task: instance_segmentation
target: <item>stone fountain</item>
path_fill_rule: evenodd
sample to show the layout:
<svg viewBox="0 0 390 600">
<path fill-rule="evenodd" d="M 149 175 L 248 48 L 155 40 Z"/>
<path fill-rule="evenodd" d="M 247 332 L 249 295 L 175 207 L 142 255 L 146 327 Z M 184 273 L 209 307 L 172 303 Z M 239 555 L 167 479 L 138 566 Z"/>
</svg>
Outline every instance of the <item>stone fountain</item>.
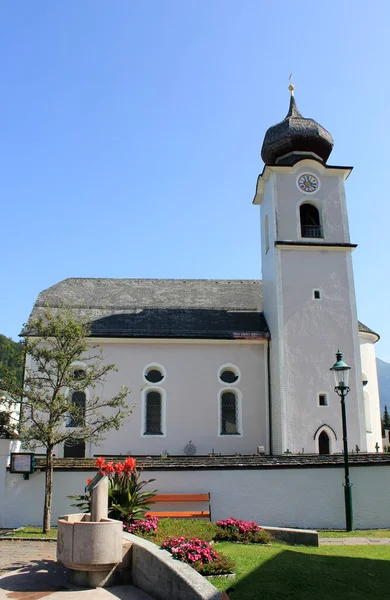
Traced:
<svg viewBox="0 0 390 600">
<path fill-rule="evenodd" d="M 122 522 L 108 518 L 108 477 L 98 473 L 86 488 L 86 493 L 91 493 L 91 513 L 80 513 L 64 515 L 59 518 L 58 523 L 57 560 L 61 562 L 71 570 L 71 581 L 77 585 L 88 587 L 102 587 L 112 585 L 116 568 L 122 560 Z"/>
</svg>

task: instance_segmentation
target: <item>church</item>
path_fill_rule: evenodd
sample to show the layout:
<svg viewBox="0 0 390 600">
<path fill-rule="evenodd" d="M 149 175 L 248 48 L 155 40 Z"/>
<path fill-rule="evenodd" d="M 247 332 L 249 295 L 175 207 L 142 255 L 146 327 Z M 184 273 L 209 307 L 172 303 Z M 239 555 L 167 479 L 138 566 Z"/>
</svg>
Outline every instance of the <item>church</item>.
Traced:
<svg viewBox="0 0 390 600">
<path fill-rule="evenodd" d="M 268 129 L 263 140 L 261 155 L 265 165 L 257 180 L 253 211 L 259 211 L 261 243 L 262 280 L 186 280 L 69 278 L 41 292 L 32 311 L 35 318 L 48 306 L 55 308 L 62 304 L 87 308 L 91 317 L 91 338 L 102 348 L 106 362 L 115 363 L 117 370 L 105 384 L 104 393 L 111 398 L 122 384 L 130 388 L 129 404 L 135 408 L 119 431 L 110 431 L 100 447 L 79 440 L 78 444 L 56 448 L 56 457 L 132 454 L 144 456 L 187 455 L 229 455 L 336 454 L 342 452 L 342 431 L 339 396 L 334 393 L 333 375 L 329 370 L 335 361 L 335 354 L 339 349 L 351 368 L 347 412 L 349 448 L 372 453 L 381 441 L 380 409 L 374 345 L 380 336 L 358 321 L 351 254 L 357 245 L 350 241 L 345 190 L 345 182 L 353 168 L 327 164 L 334 144 L 331 134 L 313 119 L 303 117 L 298 110 L 291 84 L 289 110 L 284 120 Z M 77 440 L 77 426 L 68 420 L 63 427 L 74 427 L 74 440 Z"/>
</svg>

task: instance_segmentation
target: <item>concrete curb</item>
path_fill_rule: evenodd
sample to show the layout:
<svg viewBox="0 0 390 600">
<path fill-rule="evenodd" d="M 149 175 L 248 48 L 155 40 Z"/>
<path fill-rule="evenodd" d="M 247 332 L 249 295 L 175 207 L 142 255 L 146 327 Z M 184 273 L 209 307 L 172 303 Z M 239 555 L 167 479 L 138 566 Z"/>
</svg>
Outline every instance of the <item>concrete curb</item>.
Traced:
<svg viewBox="0 0 390 600">
<path fill-rule="evenodd" d="M 314 530 L 310 530 L 287 528 L 280 528 L 276 527 L 262 526 L 262 529 L 270 533 L 275 541 L 285 542 L 290 545 L 302 545 L 319 547 L 319 536 L 318 532 Z"/>
<path fill-rule="evenodd" d="M 192 567 L 173 558 L 168 551 L 160 549 L 156 544 L 128 533 L 123 533 L 123 539 L 132 544 L 131 573 L 132 584 L 160 600 L 204 600 L 221 600 L 222 594 L 205 578 L 195 571 Z"/>
</svg>

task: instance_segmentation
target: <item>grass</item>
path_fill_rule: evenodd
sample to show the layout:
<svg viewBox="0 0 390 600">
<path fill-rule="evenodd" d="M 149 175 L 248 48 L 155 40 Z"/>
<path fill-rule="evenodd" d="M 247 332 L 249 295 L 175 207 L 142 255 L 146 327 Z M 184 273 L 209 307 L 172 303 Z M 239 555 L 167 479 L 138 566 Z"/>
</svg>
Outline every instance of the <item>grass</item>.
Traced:
<svg viewBox="0 0 390 600">
<path fill-rule="evenodd" d="M 349 532 L 344 531 L 346 530 L 323 530 L 318 532 L 320 538 L 333 538 L 356 537 L 363 537 L 390 538 L 390 529 L 377 529 L 375 530 L 356 530 Z"/>
<path fill-rule="evenodd" d="M 279 544 L 268 546 L 249 546 L 226 543 L 221 543 L 214 546 L 216 551 L 232 558 L 236 563 L 236 579 L 212 579 L 212 583 L 220 590 L 229 590 L 229 599 L 234 600 L 305 600 L 340 600 L 365 600 L 370 597 L 387 598 L 390 584 L 390 546 L 329 546 L 317 548 L 299 546 L 291 547 Z"/>
<path fill-rule="evenodd" d="M 158 531 L 150 535 L 144 535 L 143 537 L 159 545 L 169 537 L 171 536 L 178 537 L 199 538 L 209 542 L 213 540 L 217 527 L 214 523 L 205 520 L 193 519 L 160 519 L 158 523 Z"/>
<path fill-rule="evenodd" d="M 157 544 L 161 544 L 168 536 L 175 536 L 198 537 L 210 542 L 215 535 L 216 525 L 205 520 L 187 519 L 178 520 L 172 519 L 160 519 L 157 533 L 153 536 L 144 536 Z M 390 529 L 379 529 L 375 530 L 355 530 L 351 532 L 347 532 L 342 530 L 325 530 L 319 531 L 319 536 L 328 538 L 359 537 L 390 538 Z M 49 535 L 43 535 L 41 527 L 24 527 L 23 529 L 14 532 L 11 537 L 24 538 L 30 537 L 34 538 L 39 537 L 52 539 L 57 537 L 57 529 L 53 527 Z"/>
<path fill-rule="evenodd" d="M 55 527 L 52 528 L 49 534 L 44 534 L 42 531 L 42 527 L 25 527 L 19 530 L 15 530 L 9 537 L 18 538 L 36 538 L 57 539 L 57 528 Z"/>
</svg>

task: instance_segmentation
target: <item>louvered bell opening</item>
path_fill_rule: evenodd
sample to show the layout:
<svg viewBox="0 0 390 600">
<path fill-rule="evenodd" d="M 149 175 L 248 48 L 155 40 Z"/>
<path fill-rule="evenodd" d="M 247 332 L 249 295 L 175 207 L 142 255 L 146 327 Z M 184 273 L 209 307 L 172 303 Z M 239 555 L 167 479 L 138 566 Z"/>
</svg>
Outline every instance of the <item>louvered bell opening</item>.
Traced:
<svg viewBox="0 0 390 600">
<path fill-rule="evenodd" d="M 236 395 L 232 392 L 223 392 L 221 399 L 221 434 L 226 435 L 238 434 L 237 427 L 237 406 Z"/>
<path fill-rule="evenodd" d="M 300 208 L 301 233 L 302 237 L 315 238 L 322 237 L 322 233 L 320 223 L 320 219 L 319 212 L 316 207 L 310 204 L 303 204 Z"/>
<path fill-rule="evenodd" d="M 161 394 L 157 391 L 151 391 L 147 393 L 146 400 L 146 429 L 145 434 L 152 435 L 162 435 L 161 416 L 161 401 L 162 403 Z"/>
</svg>

